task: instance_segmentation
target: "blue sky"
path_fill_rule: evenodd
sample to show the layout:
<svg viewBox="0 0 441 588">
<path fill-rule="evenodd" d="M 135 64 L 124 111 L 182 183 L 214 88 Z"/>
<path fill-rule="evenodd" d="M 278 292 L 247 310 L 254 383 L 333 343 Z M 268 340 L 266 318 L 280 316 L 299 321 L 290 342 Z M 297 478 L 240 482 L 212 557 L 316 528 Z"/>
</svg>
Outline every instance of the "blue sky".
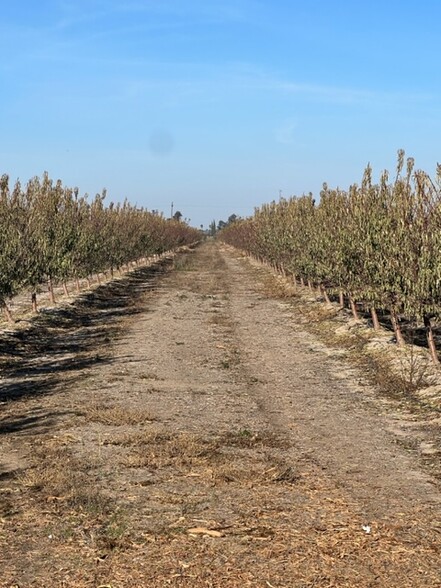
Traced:
<svg viewBox="0 0 441 588">
<path fill-rule="evenodd" d="M 439 74 L 441 2 L 397 0 L 291 0 L 125 0 L 0 0 L 0 172 L 24 181 L 47 170 L 51 176 L 92 195 L 107 187 L 109 201 L 127 198 L 133 203 L 169 213 L 171 203 L 197 226 L 235 214 L 251 215 L 253 207 L 283 196 L 319 191 L 323 182 L 344 188 L 360 179 L 365 164 L 370 161 L 377 177 L 383 168 L 394 169 L 396 150 L 402 148 L 416 159 L 416 165 L 432 174 L 441 158 L 441 78 Z"/>
</svg>

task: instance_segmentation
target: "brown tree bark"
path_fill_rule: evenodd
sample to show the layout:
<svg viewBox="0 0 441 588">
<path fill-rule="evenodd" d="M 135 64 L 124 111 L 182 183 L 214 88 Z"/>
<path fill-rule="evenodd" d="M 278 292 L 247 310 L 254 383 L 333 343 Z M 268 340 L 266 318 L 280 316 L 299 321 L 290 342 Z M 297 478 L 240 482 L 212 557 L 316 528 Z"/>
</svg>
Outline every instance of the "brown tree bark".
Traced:
<svg viewBox="0 0 441 588">
<path fill-rule="evenodd" d="M 2 301 L 1 304 L 3 307 L 5 319 L 11 324 L 14 324 L 15 322 L 14 320 L 10 309 L 5 301 Z"/>
<path fill-rule="evenodd" d="M 395 310 L 391 310 L 391 320 L 395 335 L 396 339 L 397 345 L 401 347 L 405 345 L 405 341 L 402 333 L 397 314 Z"/>
<path fill-rule="evenodd" d="M 339 295 L 339 304 L 342 309 L 345 307 L 344 298 L 344 294 L 343 290 L 340 290 Z"/>
<path fill-rule="evenodd" d="M 377 312 L 375 308 L 376 307 L 371 307 L 370 309 L 373 326 L 374 330 L 380 330 L 381 328 L 379 321 Z"/>
<path fill-rule="evenodd" d="M 37 295 L 37 294 L 34 290 L 31 295 L 32 310 L 35 314 L 36 313 L 38 312 Z"/>
<path fill-rule="evenodd" d="M 440 363 L 436 347 L 433 330 L 430 317 L 424 317 L 424 324 L 426 329 L 426 333 L 429 351 L 431 356 L 432 361 L 436 364 Z"/>
<path fill-rule="evenodd" d="M 65 296 L 69 296 L 69 293 L 66 281 L 63 281 L 63 291 L 65 295 Z"/>
<path fill-rule="evenodd" d="M 321 293 L 325 300 L 325 303 L 330 305 L 331 304 L 332 304 L 326 289 L 322 284 L 320 287 L 320 289 Z"/>
<path fill-rule="evenodd" d="M 359 320 L 360 319 L 356 305 L 356 303 L 352 295 L 349 295 L 350 308 L 351 308 L 352 313 L 353 317 L 355 320 Z"/>
</svg>

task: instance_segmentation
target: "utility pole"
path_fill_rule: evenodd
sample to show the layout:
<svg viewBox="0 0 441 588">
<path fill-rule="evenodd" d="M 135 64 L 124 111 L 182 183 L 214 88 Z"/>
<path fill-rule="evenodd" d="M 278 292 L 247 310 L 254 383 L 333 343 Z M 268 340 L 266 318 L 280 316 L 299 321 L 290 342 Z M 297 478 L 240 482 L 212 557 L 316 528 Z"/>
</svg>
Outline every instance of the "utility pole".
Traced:
<svg viewBox="0 0 441 588">
<path fill-rule="evenodd" d="M 173 218 L 173 212 L 174 204 L 175 203 L 171 202 L 171 217 L 169 218 Z"/>
</svg>

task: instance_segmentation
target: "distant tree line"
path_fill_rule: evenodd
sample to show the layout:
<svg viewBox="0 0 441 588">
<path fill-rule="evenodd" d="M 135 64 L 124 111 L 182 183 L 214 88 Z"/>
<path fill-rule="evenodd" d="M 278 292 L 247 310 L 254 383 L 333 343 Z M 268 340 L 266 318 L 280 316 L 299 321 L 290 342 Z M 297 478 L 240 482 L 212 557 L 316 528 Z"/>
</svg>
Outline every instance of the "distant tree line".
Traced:
<svg viewBox="0 0 441 588">
<path fill-rule="evenodd" d="M 209 227 L 208 232 L 211 236 L 214 236 L 217 232 L 222 230 L 239 220 L 239 217 L 235 214 L 233 214 L 229 216 L 227 221 L 220 220 L 216 225 L 216 220 L 214 220 L 210 223 Z"/>
</svg>

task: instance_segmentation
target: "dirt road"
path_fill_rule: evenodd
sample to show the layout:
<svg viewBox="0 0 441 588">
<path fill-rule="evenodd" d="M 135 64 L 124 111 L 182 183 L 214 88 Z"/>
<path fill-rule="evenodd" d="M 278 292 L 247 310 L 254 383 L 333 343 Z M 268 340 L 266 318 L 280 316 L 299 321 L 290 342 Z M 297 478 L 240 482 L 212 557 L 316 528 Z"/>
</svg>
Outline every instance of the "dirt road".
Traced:
<svg viewBox="0 0 441 588">
<path fill-rule="evenodd" d="M 441 487 L 392 433 L 391 417 L 361 374 L 301 326 L 291 303 L 268 294 L 269 272 L 211 241 L 188 253 L 159 265 L 154 272 L 144 269 L 77 302 L 69 308 L 40 317 L 34 329 L 2 336 L 3 379 L 0 383 L 1 414 L 0 433 L 0 586 L 135 588 L 144 586 L 316 588 L 335 587 L 441 587 Z"/>
</svg>

